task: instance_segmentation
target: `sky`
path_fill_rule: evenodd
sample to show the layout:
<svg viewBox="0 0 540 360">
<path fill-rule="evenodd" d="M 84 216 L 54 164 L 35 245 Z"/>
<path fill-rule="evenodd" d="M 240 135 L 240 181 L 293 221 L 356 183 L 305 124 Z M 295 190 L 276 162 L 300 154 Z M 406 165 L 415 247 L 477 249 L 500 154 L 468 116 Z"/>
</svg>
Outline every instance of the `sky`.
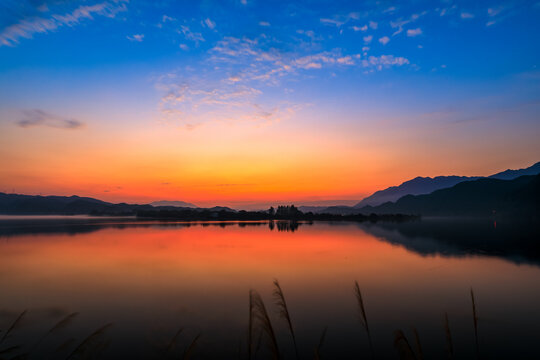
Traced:
<svg viewBox="0 0 540 360">
<path fill-rule="evenodd" d="M 148 1 L 4 0 L 0 7 L 0 192 L 89 196 L 112 202 L 146 203 L 158 200 L 182 200 L 201 206 L 225 205 L 237 208 L 262 208 L 271 204 L 290 203 L 309 205 L 353 204 L 375 191 L 420 176 L 457 175 L 488 175 L 510 168 L 526 168 L 540 159 L 540 1 L 455 1 L 449 0 L 369 1 L 266 1 L 258 0 Z"/>
</svg>

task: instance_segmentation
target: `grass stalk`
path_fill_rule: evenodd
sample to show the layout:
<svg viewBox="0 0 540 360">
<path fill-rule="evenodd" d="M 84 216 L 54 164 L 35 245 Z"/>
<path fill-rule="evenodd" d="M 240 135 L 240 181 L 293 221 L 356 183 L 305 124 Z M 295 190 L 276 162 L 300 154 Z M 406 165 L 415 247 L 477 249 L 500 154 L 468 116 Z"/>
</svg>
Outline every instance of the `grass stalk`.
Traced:
<svg viewBox="0 0 540 360">
<path fill-rule="evenodd" d="M 415 342 L 417 357 L 418 360 L 423 360 L 423 351 L 421 345 L 419 334 L 416 328 L 414 326 L 413 329 L 412 328 L 415 338 Z"/>
<path fill-rule="evenodd" d="M 254 309 L 253 302 L 253 290 L 250 290 L 249 295 L 249 311 L 248 332 L 248 345 L 247 343 L 248 351 L 248 360 L 252 360 L 252 356 L 253 334 L 253 313 Z"/>
<path fill-rule="evenodd" d="M 454 353 L 453 346 L 452 337 L 449 324 L 448 314 L 445 311 L 444 325 L 446 337 L 447 348 L 448 358 L 452 360 Z"/>
<path fill-rule="evenodd" d="M 32 352 L 49 336 L 62 329 L 63 329 L 69 325 L 75 318 L 75 317 L 80 313 L 76 312 L 68 315 L 58 322 L 41 337 L 32 348 L 31 352 Z"/>
<path fill-rule="evenodd" d="M 320 352 L 324 342 L 326 335 L 327 331 L 327 327 L 325 327 L 322 332 L 319 342 L 316 348 L 315 349 L 315 360 L 320 360 Z"/>
<path fill-rule="evenodd" d="M 277 304 L 279 310 L 280 316 L 286 320 L 293 342 L 295 351 L 296 359 L 298 360 L 299 356 L 296 339 L 291 319 L 290 315 L 284 295 L 283 291 L 277 279 L 275 279 L 273 283 L 275 287 L 273 294 L 276 301 L 276 306 Z"/>
<path fill-rule="evenodd" d="M 192 341 L 188 347 L 186 349 L 182 358 L 184 360 L 188 360 L 191 356 L 195 348 L 198 341 L 201 336 L 201 334 L 198 334 Z"/>
<path fill-rule="evenodd" d="M 13 331 L 15 330 L 21 325 L 22 321 L 25 316 L 27 312 L 27 309 L 20 314 L 8 329 L 4 334 L 0 340 L 0 344 L 4 342 Z"/>
<path fill-rule="evenodd" d="M 479 359 L 479 350 L 478 329 L 478 320 L 476 308 L 476 304 L 474 294 L 472 287 L 470 291 L 472 304 L 473 320 L 475 337 L 476 355 L 477 359 Z"/>
<path fill-rule="evenodd" d="M 360 289 L 359 285 L 357 281 L 355 281 L 355 285 L 354 290 L 358 305 L 360 313 L 360 321 L 366 332 L 368 339 L 371 356 L 373 358 L 374 358 L 374 354 L 369 325 L 367 319 L 365 308 L 362 295 Z"/>
<path fill-rule="evenodd" d="M 415 360 L 416 358 L 412 349 L 405 335 L 402 330 L 396 330 L 394 333 L 394 346 L 398 352 L 400 360 Z"/>
<path fill-rule="evenodd" d="M 68 360 L 78 356 L 82 356 L 101 344 L 99 341 L 101 337 L 105 332 L 109 328 L 112 326 L 112 322 L 101 327 L 96 330 L 82 341 L 67 357 L 66 360 Z"/>
</svg>

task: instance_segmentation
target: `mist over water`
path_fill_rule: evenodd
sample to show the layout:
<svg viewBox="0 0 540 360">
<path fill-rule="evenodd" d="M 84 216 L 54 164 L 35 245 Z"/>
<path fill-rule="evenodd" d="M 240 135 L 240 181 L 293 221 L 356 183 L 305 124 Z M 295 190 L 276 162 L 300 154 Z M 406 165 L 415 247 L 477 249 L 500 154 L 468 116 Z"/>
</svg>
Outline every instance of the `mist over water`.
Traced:
<svg viewBox="0 0 540 360">
<path fill-rule="evenodd" d="M 249 290 L 256 289 L 265 301 L 284 359 L 294 359 L 294 349 L 285 321 L 280 318 L 272 296 L 274 278 L 279 280 L 288 304 L 301 358 L 312 358 L 324 327 L 328 329 L 320 352 L 322 358 L 335 359 L 370 358 L 369 345 L 360 317 L 353 289 L 355 279 L 361 288 L 376 359 L 399 358 L 393 344 L 395 329 L 402 329 L 413 347 L 414 342 L 413 327 L 417 329 L 425 358 L 448 358 L 443 314 L 448 313 L 455 358 L 476 358 L 475 341 L 470 289 L 474 289 L 478 319 L 479 352 L 483 358 L 539 358 L 540 354 L 536 344 L 540 336 L 537 325 L 540 321 L 540 247 L 536 241 L 538 230 L 527 225 L 474 221 L 426 220 L 402 223 L 346 223 L 232 222 L 198 223 L 139 221 L 135 219 L 85 218 L 26 219 L 5 217 L 0 220 L 0 337 L 23 310 L 29 310 L 23 321 L 0 346 L 22 345 L 31 358 L 66 358 L 80 342 L 101 326 L 112 323 L 100 336 L 99 358 L 114 359 L 179 358 L 197 335 L 202 334 L 193 349 L 192 358 L 247 358 L 247 341 Z M 69 325 L 48 337 L 32 350 L 37 340 L 62 318 L 73 312 L 80 312 Z M 266 339 L 263 335 L 257 358 L 270 358 Z M 166 349 L 180 328 L 181 332 L 169 353 Z M 75 338 L 71 345 L 54 352 L 70 338 Z M 253 337 L 257 342 L 260 332 L 256 330 Z"/>
</svg>

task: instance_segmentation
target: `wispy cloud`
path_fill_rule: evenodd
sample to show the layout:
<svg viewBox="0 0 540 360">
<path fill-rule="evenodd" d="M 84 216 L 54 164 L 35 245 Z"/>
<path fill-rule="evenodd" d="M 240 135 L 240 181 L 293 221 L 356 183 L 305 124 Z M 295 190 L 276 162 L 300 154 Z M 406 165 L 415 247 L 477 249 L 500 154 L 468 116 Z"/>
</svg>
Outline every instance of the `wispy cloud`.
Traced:
<svg viewBox="0 0 540 360">
<path fill-rule="evenodd" d="M 516 14 L 516 11 L 512 8 L 515 7 L 511 4 L 506 4 L 488 8 L 487 10 L 488 20 L 486 23 L 486 26 L 491 26 L 511 16 Z"/>
<path fill-rule="evenodd" d="M 213 29 L 216 27 L 216 23 L 211 20 L 212 19 L 206 18 L 204 21 L 204 22 L 208 28 Z"/>
<path fill-rule="evenodd" d="M 19 127 L 26 128 L 41 126 L 64 129 L 77 129 L 83 127 L 84 123 L 78 120 L 69 118 L 65 118 L 58 116 L 50 114 L 42 110 L 36 109 L 31 110 L 26 110 L 22 111 L 22 118 L 17 121 L 16 123 Z"/>
<path fill-rule="evenodd" d="M 94 16 L 98 15 L 107 17 L 114 18 L 118 12 L 127 10 L 126 1 L 116 1 L 112 2 L 104 2 L 93 5 L 82 5 L 78 7 L 71 12 L 62 15 L 58 14 L 51 15 L 50 17 L 35 17 L 24 18 L 18 22 L 3 29 L 0 33 L 0 46 L 14 46 L 19 43 L 21 38 L 25 38 L 30 39 L 36 34 L 40 33 L 44 34 L 56 30 L 61 27 L 66 26 L 72 27 L 78 24 L 84 19 L 92 20 Z"/>
<path fill-rule="evenodd" d="M 340 27 L 351 20 L 356 20 L 360 18 L 360 14 L 356 12 L 352 12 L 345 15 L 336 15 L 330 18 L 322 18 L 321 17 L 320 22 L 325 25 L 330 25 L 338 27 Z"/>
<path fill-rule="evenodd" d="M 424 12 L 412 14 L 410 17 L 405 19 L 401 18 L 396 21 L 391 21 L 390 24 L 392 28 L 397 28 L 397 30 L 391 35 L 394 36 L 399 34 L 404 31 L 404 26 L 414 22 L 418 20 L 421 17 L 427 14 L 427 11 L 424 11 Z"/>
<path fill-rule="evenodd" d="M 474 14 L 473 14 L 469 12 L 461 12 L 460 15 L 461 19 L 471 19 L 475 17 Z"/>
<path fill-rule="evenodd" d="M 142 42 L 144 39 L 144 34 L 133 34 L 135 35 L 127 36 L 127 39 L 134 42 Z"/>
<path fill-rule="evenodd" d="M 270 25 L 270 23 L 266 21 L 260 21 L 259 24 L 260 26 L 269 27 Z"/>
</svg>

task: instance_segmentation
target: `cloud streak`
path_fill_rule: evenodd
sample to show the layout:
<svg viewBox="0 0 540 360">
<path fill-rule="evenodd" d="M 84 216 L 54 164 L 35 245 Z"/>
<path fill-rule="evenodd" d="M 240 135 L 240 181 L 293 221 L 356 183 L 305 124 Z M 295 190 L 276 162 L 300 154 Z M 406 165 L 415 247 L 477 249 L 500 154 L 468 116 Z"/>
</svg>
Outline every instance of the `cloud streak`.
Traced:
<svg viewBox="0 0 540 360">
<path fill-rule="evenodd" d="M 35 17 L 25 18 L 16 23 L 5 28 L 0 33 L 0 46 L 14 46 L 18 44 L 22 38 L 31 39 L 36 34 L 41 33 L 43 34 L 51 32 L 65 26 L 72 27 L 78 24 L 83 20 L 92 20 L 96 15 L 114 18 L 117 13 L 127 10 L 126 1 L 122 1 L 104 2 L 93 5 L 82 5 L 70 12 L 62 15 L 56 14 L 49 17 Z"/>
<path fill-rule="evenodd" d="M 38 109 L 34 109 L 32 110 L 26 110 L 22 111 L 23 117 L 16 122 L 17 126 L 24 128 L 28 128 L 42 126 L 54 128 L 65 129 L 78 129 L 84 127 L 84 123 L 78 120 L 70 118 L 65 118 L 58 116 L 50 114 L 42 110 Z"/>
</svg>

